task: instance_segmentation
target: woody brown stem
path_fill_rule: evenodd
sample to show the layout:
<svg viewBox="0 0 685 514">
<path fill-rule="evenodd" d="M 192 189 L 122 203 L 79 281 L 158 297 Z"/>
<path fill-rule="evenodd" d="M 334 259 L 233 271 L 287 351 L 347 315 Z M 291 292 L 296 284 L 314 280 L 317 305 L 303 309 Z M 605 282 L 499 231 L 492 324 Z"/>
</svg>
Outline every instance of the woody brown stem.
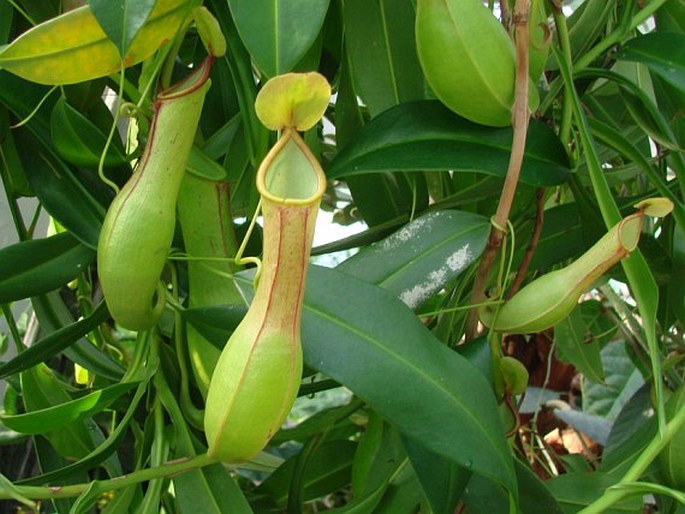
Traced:
<svg viewBox="0 0 685 514">
<path fill-rule="evenodd" d="M 471 304 L 479 304 L 485 300 L 485 293 L 491 269 L 502 244 L 521 169 L 529 120 L 528 94 L 529 82 L 529 55 L 528 51 L 529 43 L 528 25 L 529 11 L 529 0 L 517 0 L 515 6 L 513 20 L 515 28 L 516 50 L 516 68 L 515 99 L 513 111 L 513 136 L 512 149 L 506 176 L 496 213 L 493 219 L 490 235 L 477 272 L 471 299 Z M 478 331 L 477 314 L 476 309 L 472 309 L 469 313 L 466 326 L 466 334 L 468 340 L 476 337 Z"/>
</svg>

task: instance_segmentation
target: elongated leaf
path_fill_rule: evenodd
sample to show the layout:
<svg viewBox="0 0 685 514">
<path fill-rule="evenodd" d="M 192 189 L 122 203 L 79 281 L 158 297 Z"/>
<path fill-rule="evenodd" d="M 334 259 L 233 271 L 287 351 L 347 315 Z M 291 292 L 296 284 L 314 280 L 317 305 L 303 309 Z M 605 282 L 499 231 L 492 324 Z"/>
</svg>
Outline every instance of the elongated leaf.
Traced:
<svg viewBox="0 0 685 514">
<path fill-rule="evenodd" d="M 101 323 L 108 319 L 109 315 L 104 300 L 93 312 L 90 316 L 62 328 L 41 339 L 0 367 L 0 379 L 24 370 L 46 360 L 70 345 L 75 341 L 97 327 Z"/>
<path fill-rule="evenodd" d="M 519 512 L 526 514 L 561 514 L 565 512 L 556 501 L 551 492 L 541 480 L 532 472 L 527 464 L 522 464 L 519 460 L 515 460 L 515 466 L 517 478 L 519 495 Z M 508 511 L 508 499 L 505 492 L 496 484 L 479 476 L 473 476 L 469 482 L 464 495 L 462 499 L 468 508 L 468 512 L 472 514 L 480 514 L 503 513 Z"/>
<path fill-rule="evenodd" d="M 419 101 L 405 103 L 387 111 L 370 122 L 359 132 L 356 138 L 341 151 L 331 163 L 327 172 L 328 178 L 337 178 L 370 172 L 427 170 L 438 171 L 450 170 L 461 171 L 475 171 L 501 177 L 505 175 L 511 149 L 512 132 L 510 128 L 491 128 L 472 123 L 454 114 L 437 101 Z M 555 134 L 542 124 L 534 122 L 530 126 L 520 181 L 532 185 L 559 185 L 567 179 L 570 172 L 565 151 Z"/>
<path fill-rule="evenodd" d="M 95 258 L 95 252 L 81 243 L 69 233 L 63 233 L 48 238 L 21 242 L 7 247 L 0 250 L 0 303 L 6 303 L 48 292 L 64 285 L 86 270 L 88 266 Z"/>
<path fill-rule="evenodd" d="M 117 426 L 110 434 L 106 440 L 91 452 L 80 460 L 61 469 L 19 481 L 20 484 L 43 484 L 61 480 L 72 475 L 72 474 L 91 469 L 103 462 L 118 449 L 119 442 L 126 432 L 127 427 L 141 400 L 147 388 L 147 383 L 140 383 L 133 397 L 126 412 Z"/>
<path fill-rule="evenodd" d="M 133 387 L 136 383 L 119 383 L 93 392 L 74 400 L 67 401 L 60 404 L 23 414 L 13 415 L 0 415 L 0 420 L 8 427 L 18 432 L 28 434 L 39 434 L 45 431 L 45 427 L 49 426 L 52 430 L 58 430 L 73 422 L 89 416 L 104 409 L 114 401 Z"/>
<path fill-rule="evenodd" d="M 252 512 L 240 489 L 227 470 L 220 463 L 200 469 L 194 469 L 173 478 L 179 510 L 185 512 L 196 510 L 203 513 L 212 514 L 219 514 L 226 512 L 241 514 Z M 179 406 L 161 370 L 155 377 L 156 388 L 165 407 L 171 418 L 175 436 L 176 456 L 191 457 L 196 455 L 196 448 L 200 445 L 194 438 L 189 429 Z"/>
<path fill-rule="evenodd" d="M 121 69 L 121 59 L 118 48 L 105 34 L 89 6 L 83 6 L 40 24 L 25 33 L 0 52 L 0 67 L 28 80 L 43 84 L 59 85 L 76 83 L 111 74 Z M 172 39 L 192 6 L 193 0 L 158 0 L 147 21 L 140 31 L 135 30 L 135 24 L 128 26 L 120 25 L 121 47 L 130 45 L 124 60 L 125 66 L 131 66 L 145 59 L 164 43 Z M 132 44 L 128 39 L 137 34 Z M 116 30 L 106 21 L 110 29 Z"/>
<path fill-rule="evenodd" d="M 340 440 L 324 442 L 313 454 L 308 462 L 302 486 L 303 490 L 302 500 L 306 501 L 335 492 L 349 483 L 353 457 L 357 444 L 350 441 Z M 276 470 L 256 489 L 256 493 L 268 495 L 277 505 L 282 506 L 286 504 L 291 483 L 296 466 L 298 454 L 289 459 Z"/>
<path fill-rule="evenodd" d="M 437 341 L 432 335 L 404 305 L 380 289 L 340 272 L 311 266 L 306 295 L 302 335 L 305 363 L 346 385 L 406 435 L 432 451 L 499 482 L 511 491 L 515 491 L 512 463 L 491 389 L 481 373 L 463 358 Z M 339 292 L 331 298 L 330 290 Z"/>
<path fill-rule="evenodd" d="M 405 439 L 404 442 L 413 467 L 431 505 L 433 512 L 437 514 L 453 514 L 472 473 L 471 471 L 425 450 L 422 446 L 416 444 L 409 439 Z"/>
<path fill-rule="evenodd" d="M 640 62 L 644 64 L 653 72 L 680 91 L 685 93 L 685 34 L 670 32 L 653 32 L 635 38 L 627 42 L 615 56 L 619 59 Z"/>
<path fill-rule="evenodd" d="M 121 57 L 126 56 L 131 44 L 150 15 L 157 0 L 89 0 L 89 5 L 93 14 L 103 30 L 116 46 Z"/>
<path fill-rule="evenodd" d="M 584 411 L 590 414 L 599 415 L 612 421 L 616 419 L 623 407 L 644 383 L 641 373 L 635 366 L 627 352 L 625 342 L 619 341 L 609 344 L 602 349 L 601 356 L 606 376 L 604 384 L 587 381 L 584 384 Z"/>
<path fill-rule="evenodd" d="M 599 342 L 593 338 L 583 317 L 580 306 L 578 306 L 569 315 L 555 326 L 554 341 L 561 359 L 572 364 L 590 380 L 597 383 L 604 382 L 604 372 L 600 355 Z"/>
<path fill-rule="evenodd" d="M 115 381 L 120 380 L 124 372 L 123 367 L 108 354 L 94 345 L 91 341 L 84 337 L 80 337 L 67 346 L 63 350 L 66 357 L 73 362 L 77 363 L 86 369 L 103 378 Z M 49 335 L 73 324 L 74 320 L 69 309 L 57 291 L 53 291 L 44 295 L 33 297 L 31 302 L 42 330 Z"/>
<path fill-rule="evenodd" d="M 592 473 L 571 473 L 563 474 L 553 478 L 545 483 L 565 512 L 577 512 L 583 507 L 587 506 L 604 493 L 605 489 L 615 484 L 617 480 L 609 475 L 599 472 Z M 633 514 L 642 510 L 642 497 L 629 497 L 616 504 L 611 508 L 602 512 L 605 514 Z"/>
<path fill-rule="evenodd" d="M 590 46 L 606 25 L 607 17 L 615 7 L 616 0 L 587 0 L 580 5 L 573 13 L 569 20 L 569 37 L 574 59 L 583 54 Z"/>
<path fill-rule="evenodd" d="M 233 305 L 229 306 L 218 306 L 194 308 L 183 310 L 181 314 L 184 319 L 189 323 L 205 338 L 216 347 L 222 350 L 225 345 L 228 336 L 236 327 L 247 311 L 246 307 L 238 305 Z"/>
<path fill-rule="evenodd" d="M 269 77 L 289 72 L 312 45 L 320 31 L 328 8 L 329 0 L 300 0 L 296 2 L 285 0 L 229 0 L 228 2 L 237 28 L 241 38 L 259 68 Z"/>
<path fill-rule="evenodd" d="M 368 108 L 372 117 L 393 106 L 405 101 L 420 99 L 424 97 L 425 86 L 416 51 L 414 32 L 415 12 L 411 0 L 348 0 L 344 4 L 345 45 L 355 91 Z"/>
<path fill-rule="evenodd" d="M 406 304 L 413 309 L 441 289 L 468 266 L 483 252 L 491 226 L 486 218 L 466 212 L 454 211 L 438 211 L 421 216 L 378 244 L 368 247 L 339 265 L 337 269 L 377 285 L 395 294 Z"/>
<path fill-rule="evenodd" d="M 71 398 L 50 368 L 43 364 L 39 365 L 22 373 L 20 378 L 23 401 L 28 413 L 16 416 L 31 416 L 33 411 L 40 412 L 53 406 L 69 400 Z M 93 441 L 83 420 L 72 420 L 53 429 L 49 418 L 43 418 L 38 431 L 33 433 L 40 433 L 46 438 L 57 453 L 68 459 L 77 459 L 86 455 L 93 449 Z"/>
<path fill-rule="evenodd" d="M 69 162 L 78 166 L 89 167 L 97 167 L 100 159 L 101 154 L 105 147 L 107 136 L 93 123 L 81 113 L 67 102 L 66 98 L 61 97 L 54 106 L 50 120 L 52 141 L 58 153 Z M 121 142 L 118 138 L 114 138 L 109 148 L 104 162 L 106 166 L 124 165 L 127 161 Z"/>
</svg>

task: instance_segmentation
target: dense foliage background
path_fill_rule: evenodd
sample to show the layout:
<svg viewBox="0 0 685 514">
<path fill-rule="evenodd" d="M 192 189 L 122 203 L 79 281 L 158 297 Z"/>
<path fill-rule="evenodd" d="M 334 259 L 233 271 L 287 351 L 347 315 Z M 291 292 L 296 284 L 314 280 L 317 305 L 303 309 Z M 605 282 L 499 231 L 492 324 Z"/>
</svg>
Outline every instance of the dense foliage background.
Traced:
<svg viewBox="0 0 685 514">
<path fill-rule="evenodd" d="M 268 78 L 291 71 L 320 71 L 334 87 L 325 121 L 303 135 L 330 179 L 322 208 L 338 226 L 363 222 L 363 231 L 312 250 L 335 268 L 310 265 L 302 326 L 306 377 L 287 423 L 258 458 L 241 465 L 206 464 L 202 417 L 204 384 L 192 370 L 186 339 L 195 330 L 209 342 L 208 352 L 218 352 L 247 309 L 253 283 L 250 270 L 214 276 L 201 303 L 188 281 L 190 256 L 180 222 L 164 276 L 168 289 L 167 307 L 157 327 L 136 334 L 113 323 L 102 297 L 95 262 L 100 227 L 114 193 L 97 171 L 114 119 L 118 91 L 125 106 L 101 172 L 120 187 L 128 179 L 147 137 L 154 95 L 207 56 L 194 25 L 151 13 L 155 1 L 90 1 L 90 8 L 110 40 L 89 41 L 82 21 L 55 21 L 58 40 L 30 42 L 16 57 L 11 46 L 0 51 L 0 172 L 17 241 L 0 249 L 0 302 L 7 327 L 0 348 L 14 347 L 0 365 L 0 378 L 7 381 L 0 423 L 0 508 L 1 512 L 245 512 L 288 511 L 485 513 L 642 512 L 685 513 L 685 395 L 683 371 L 685 304 L 685 157 L 685 5 L 682 0 L 532 1 L 529 40 L 531 79 L 540 99 L 531 116 L 519 182 L 508 217 L 511 223 L 503 248 L 484 278 L 493 293 L 516 280 L 526 283 L 577 258 L 640 200 L 660 195 L 674 201 L 673 215 L 645 223 L 638 251 L 602 278 L 568 317 L 542 334 L 477 333 L 468 311 L 511 158 L 513 127 L 488 127 L 460 117 L 434 97 L 416 51 L 416 0 L 206 0 L 228 43 L 228 53 L 215 61 L 188 172 L 225 190 L 229 240 L 240 243 L 258 202 L 254 174 L 276 136 L 260 124 L 253 109 L 256 93 Z M 0 43 L 9 43 L 28 30 L 76 6 L 77 1 L 0 0 Z M 512 391 L 500 365 L 503 356 L 515 357 L 529 372 L 526 392 Z M 122 74 L 115 68 L 99 74 L 113 41 L 121 55 L 141 54 Z M 486 2 L 513 35 L 514 3 Z M 490 49 L 471 36 L 464 51 L 477 63 Z M 211 297 L 226 281 L 241 288 L 241 299 Z M 181 21 L 198 2 L 158 0 L 159 5 L 177 5 Z M 151 30 L 153 22 L 173 32 L 161 49 Z M 450 71 L 468 65 L 445 53 L 443 66 Z M 250 239 L 246 254 L 260 256 L 260 233 Z M 49 234 L 37 228 L 45 212 L 50 216 Z M 73 72 L 69 86 L 55 78 Z M 532 304 L 526 316 L 545 306 Z"/>
</svg>

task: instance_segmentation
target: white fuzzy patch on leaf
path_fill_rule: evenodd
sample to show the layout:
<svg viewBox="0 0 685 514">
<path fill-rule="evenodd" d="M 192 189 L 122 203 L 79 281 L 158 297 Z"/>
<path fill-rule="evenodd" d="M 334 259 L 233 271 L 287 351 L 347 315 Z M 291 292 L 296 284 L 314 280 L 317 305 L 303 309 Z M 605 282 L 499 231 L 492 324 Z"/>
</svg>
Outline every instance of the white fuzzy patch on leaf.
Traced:
<svg viewBox="0 0 685 514">
<path fill-rule="evenodd" d="M 474 259 L 468 243 L 465 246 L 451 254 L 446 260 L 444 265 L 437 269 L 430 272 L 426 280 L 401 293 L 399 297 L 409 308 L 414 309 L 420 305 L 443 287 L 448 280 L 463 269 Z"/>
</svg>

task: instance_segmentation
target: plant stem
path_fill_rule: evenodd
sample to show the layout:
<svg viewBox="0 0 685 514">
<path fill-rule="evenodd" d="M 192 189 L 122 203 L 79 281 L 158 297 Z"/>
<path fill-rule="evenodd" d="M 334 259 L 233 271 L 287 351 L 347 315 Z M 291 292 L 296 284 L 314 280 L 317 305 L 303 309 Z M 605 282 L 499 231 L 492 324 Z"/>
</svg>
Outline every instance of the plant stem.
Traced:
<svg viewBox="0 0 685 514">
<path fill-rule="evenodd" d="M 631 493 L 631 489 L 619 487 L 625 484 L 637 481 L 647 469 L 652 462 L 659 454 L 670 440 L 682 429 L 685 428 L 685 408 L 681 408 L 670 422 L 666 426 L 663 434 L 657 433 L 652 439 L 648 446 L 641 453 L 627 472 L 616 485 L 606 489 L 605 493 L 595 501 L 579 512 L 579 514 L 598 514 L 604 512 L 613 505 Z"/>
<path fill-rule="evenodd" d="M 160 466 L 139 470 L 129 474 L 98 482 L 104 491 L 112 491 L 124 488 L 128 486 L 158 478 L 170 477 L 217 462 L 205 454 L 191 458 L 186 458 L 168 462 Z M 25 497 L 37 500 L 43 499 L 50 500 L 73 497 L 77 497 L 91 486 L 91 482 L 78 484 L 61 486 L 23 486 L 17 485 L 16 487 Z M 10 499 L 6 491 L 0 491 L 0 499 Z"/>
<path fill-rule="evenodd" d="M 573 115 L 572 106 L 572 97 L 567 89 L 563 96 L 561 119 L 559 134 L 560 139 L 564 145 L 565 149 L 569 152 L 570 135 Z M 553 15 L 556 27 L 560 47 L 568 62 L 572 62 L 572 55 L 566 18 L 561 9 L 553 6 Z"/>
<path fill-rule="evenodd" d="M 507 173 L 499 201 L 496 213 L 492 219 L 492 226 L 487 245 L 482 257 L 475 279 L 474 287 L 471 298 L 471 304 L 481 303 L 485 298 L 485 293 L 491 268 L 501 247 L 518 182 L 525 149 L 525 145 L 529 120 L 528 92 L 529 84 L 529 55 L 528 51 L 529 43 L 528 25 L 529 11 L 529 0 L 517 0 L 514 11 L 513 22 L 515 27 L 516 45 L 516 68 L 515 99 L 513 111 L 513 141 Z M 477 311 L 473 310 L 469 313 L 466 329 L 467 339 L 475 338 L 477 331 Z"/>
</svg>

